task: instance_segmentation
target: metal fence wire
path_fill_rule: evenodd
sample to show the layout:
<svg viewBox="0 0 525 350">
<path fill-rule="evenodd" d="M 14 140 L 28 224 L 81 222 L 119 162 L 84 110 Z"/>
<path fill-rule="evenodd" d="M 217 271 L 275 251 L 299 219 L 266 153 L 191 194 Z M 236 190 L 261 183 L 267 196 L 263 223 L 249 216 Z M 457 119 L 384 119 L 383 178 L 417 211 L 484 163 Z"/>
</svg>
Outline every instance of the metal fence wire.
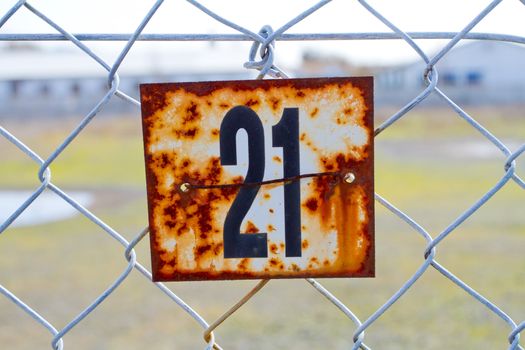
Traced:
<svg viewBox="0 0 525 350">
<path fill-rule="evenodd" d="M 283 78 L 288 77 L 274 62 L 274 42 L 281 40 L 331 40 L 390 39 L 405 40 L 426 64 L 426 69 L 421 72 L 427 86 L 406 105 L 375 129 L 375 136 L 386 130 L 432 94 L 439 96 L 455 113 L 489 141 L 505 155 L 504 173 L 490 190 L 468 208 L 437 236 L 433 237 L 407 213 L 403 212 L 379 194 L 375 195 L 376 201 L 409 225 L 415 233 L 423 237 L 427 244 L 423 252 L 424 260 L 410 278 L 380 307 L 370 315 L 359 317 L 318 282 L 307 278 L 308 283 L 332 303 L 355 324 L 352 349 L 367 349 L 365 331 L 382 315 L 389 312 L 392 306 L 430 269 L 436 270 L 497 316 L 508 325 L 508 340 L 502 339 L 502 345 L 508 342 L 508 349 L 524 349 L 520 344 L 520 333 L 525 329 L 525 321 L 512 319 L 499 307 L 457 277 L 436 260 L 436 248 L 474 213 L 510 182 L 516 182 L 521 189 L 525 189 L 525 182 L 515 171 L 517 159 L 525 152 L 525 143 L 513 152 L 500 140 L 492 134 L 438 88 L 438 71 L 435 66 L 444 57 L 463 39 L 494 40 L 525 43 L 525 37 L 485 33 L 471 33 L 472 29 L 503 1 L 494 0 L 477 15 L 459 32 L 427 32 L 409 33 L 402 30 L 364 0 L 358 1 L 366 10 L 391 29 L 391 32 L 320 34 L 286 34 L 289 29 L 327 4 L 327 0 L 321 1 L 298 15 L 280 28 L 273 30 L 268 26 L 255 33 L 221 16 L 194 0 L 188 0 L 189 3 L 215 20 L 239 32 L 239 34 L 141 34 L 149 21 L 161 8 L 163 0 L 156 1 L 132 34 L 72 34 L 25 0 L 19 0 L 0 18 L 0 29 L 18 11 L 24 7 L 53 28 L 59 34 L 0 34 L 0 41 L 32 40 L 37 41 L 57 40 L 70 41 L 107 71 L 108 88 L 105 94 L 48 158 L 44 159 L 5 128 L 0 125 L 0 134 L 39 165 L 38 176 L 41 183 L 15 212 L 0 225 L 1 234 L 45 191 L 49 190 L 60 196 L 63 200 L 121 244 L 128 264 L 117 279 L 99 296 L 64 327 L 59 328 L 4 286 L 0 285 L 0 292 L 52 334 L 52 349 L 63 349 L 65 336 L 117 290 L 135 269 L 151 282 L 151 273 L 137 261 L 134 248 L 148 233 L 147 227 L 129 243 L 121 234 L 76 201 L 66 192 L 51 182 L 51 170 L 53 163 L 107 104 L 111 99 L 121 99 L 139 109 L 140 103 L 119 89 L 119 69 L 133 46 L 139 41 L 155 40 L 176 41 L 253 41 L 253 46 L 244 67 L 259 70 L 259 79 L 267 76 Z M 209 349 L 222 349 L 215 340 L 214 331 L 220 331 L 220 325 L 270 281 L 262 280 L 236 304 L 215 321 L 209 323 L 172 290 L 162 283 L 154 283 L 163 293 L 181 308 L 203 328 L 204 348 Z M 108 63 L 84 44 L 85 40 L 100 41 L 128 41 L 114 62 Z M 429 58 L 413 39 L 450 39 L 435 56 Z M 262 57 L 258 57 L 258 52 L 263 52 Z"/>
</svg>

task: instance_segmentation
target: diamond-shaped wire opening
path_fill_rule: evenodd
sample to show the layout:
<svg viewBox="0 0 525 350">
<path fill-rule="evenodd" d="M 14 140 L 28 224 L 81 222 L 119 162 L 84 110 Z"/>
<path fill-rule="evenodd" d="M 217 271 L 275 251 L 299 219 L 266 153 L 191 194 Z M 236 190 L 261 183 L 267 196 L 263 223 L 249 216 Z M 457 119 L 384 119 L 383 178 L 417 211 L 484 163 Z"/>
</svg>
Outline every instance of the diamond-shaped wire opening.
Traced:
<svg viewBox="0 0 525 350">
<path fill-rule="evenodd" d="M 96 298 L 124 271 L 128 264 L 123 255 L 124 248 L 110 237 L 93 223 L 82 216 L 78 216 L 69 220 L 41 225 L 36 230 L 31 228 L 18 228 L 13 230 L 12 235 L 5 236 L 2 255 L 6 259 L 15 262 L 11 269 L 4 269 L 4 277 L 2 283 L 56 324 L 63 327 L 78 315 L 78 311 L 86 307 Z M 35 265 L 35 261 L 46 262 Z M 93 239 L 93 235 L 98 235 L 97 239 Z M 50 240 L 50 233 L 54 236 Z"/>
<path fill-rule="evenodd" d="M 31 218 L 23 217 L 32 213 L 25 211 L 20 218 L 25 226 L 13 227 L 11 234 L 5 235 L 5 243 L 2 247 L 5 257 L 9 256 L 16 268 L 25 271 L 22 275 L 42 279 L 50 278 L 57 271 L 63 269 L 73 275 L 80 273 L 82 268 L 103 264 L 101 259 L 95 260 L 96 256 L 91 255 L 101 254 L 102 256 L 111 257 L 116 260 L 126 262 L 117 254 L 124 249 L 117 245 L 117 251 L 108 244 L 100 245 L 100 241 L 106 241 L 112 237 L 105 237 L 104 233 L 93 231 L 101 231 L 95 224 L 85 218 L 75 209 L 71 208 L 60 212 L 61 216 L 54 220 L 50 215 L 46 215 L 47 222 L 38 222 L 36 227 L 31 226 L 31 221 L 41 219 L 41 217 Z M 38 209 L 43 206 L 55 206 L 61 208 L 70 205 L 51 191 L 47 190 L 32 204 Z M 72 191 L 67 194 L 79 203 L 87 206 L 96 205 L 96 198 L 86 193 Z M 58 286 L 64 283 L 68 283 L 66 279 L 61 280 L 57 278 L 49 287 Z M 34 266 L 35 261 L 46 261 L 47 266 Z M 32 259 L 16 259 L 17 256 L 25 256 Z M 96 240 L 92 239 L 93 234 L 101 236 Z M 110 269 L 102 270 L 101 274 L 112 271 Z M 13 247 L 9 248 L 9 241 L 13 241 Z M 20 273 L 12 276 L 20 278 Z M 29 243 L 24 246 L 24 239 Z M 76 262 L 75 259 L 85 260 Z M 87 248 L 90 244 L 92 249 Z M 38 270 L 43 269 L 45 273 Z M 54 233 L 54 237 L 49 236 Z"/>
<path fill-rule="evenodd" d="M 106 189 L 108 193 L 127 190 L 131 193 L 143 194 L 144 172 L 142 142 L 139 118 L 133 115 L 109 116 L 105 112 L 100 115 L 107 118 L 92 121 L 62 153 L 53 163 L 54 175 L 53 181 L 56 185 L 77 188 L 90 188 L 96 190 Z M 66 135 L 68 130 L 60 131 Z M 61 129 L 60 125 L 56 124 L 57 129 Z M 114 163 L 118 159 L 118 166 Z"/>
<path fill-rule="evenodd" d="M 30 343 L 43 348 L 49 347 L 50 340 L 52 336 L 47 329 L 43 327 L 38 323 L 33 320 L 20 308 L 2 295 L 0 295 L 0 308 L 2 312 L 0 315 L 0 324 L 3 324 L 0 328 L 0 339 L 6 344 L 16 344 L 16 347 L 22 349 L 31 349 L 31 344 Z M 31 342 L 26 342 L 27 339 L 31 339 Z"/>
<path fill-rule="evenodd" d="M 388 343 L 405 344 L 409 343 L 416 348 L 457 348 L 458 344 L 475 348 L 484 346 L 488 344 L 496 348 L 505 344 L 505 340 L 510 328 L 499 317 L 432 268 L 431 266 L 410 289 L 405 296 L 398 300 L 383 316 L 373 323 L 366 334 L 365 341 L 374 349 L 389 347 Z M 482 337 L 473 337 L 473 334 L 478 332 L 487 335 Z M 413 328 L 416 323 L 420 333 L 415 334 Z M 438 247 L 437 259 L 439 262 L 440 252 L 445 250 Z M 454 274 L 456 266 L 450 266 Z M 424 300 L 424 305 L 419 303 Z M 424 334 L 433 336 L 421 336 Z"/>
<path fill-rule="evenodd" d="M 377 192 L 387 197 L 433 232 L 442 229 L 489 190 L 504 173 L 501 169 L 505 159 L 494 145 L 444 105 L 425 107 L 424 102 L 376 138 L 377 173 L 376 178 Z M 447 212 L 449 215 L 431 215 L 433 211 Z M 479 149 L 488 149 L 493 152 L 477 154 Z M 404 204 L 411 202 L 411 208 Z M 453 202 L 445 198 L 454 198 Z"/>
<path fill-rule="evenodd" d="M 443 321 L 433 322 L 441 317 L 443 313 L 436 315 L 431 314 L 432 307 L 426 307 L 427 312 L 415 313 L 413 308 L 418 306 L 416 300 L 430 300 L 424 305 L 435 305 L 434 309 L 446 309 L 449 301 L 447 298 L 434 297 L 427 295 L 417 298 L 413 298 L 413 293 L 411 292 L 397 302 L 398 305 L 393 305 L 392 309 L 396 309 L 400 308 L 402 316 L 409 309 L 408 316 L 412 319 L 410 325 L 414 322 L 425 325 L 434 334 L 439 334 L 442 329 Z M 485 318 L 479 318 L 477 321 L 478 325 L 475 327 L 482 328 L 486 331 L 490 331 L 494 323 L 498 323 L 498 329 L 494 331 L 496 335 L 491 341 L 497 339 L 497 333 L 504 334 L 508 331 L 509 325 L 488 309 L 481 303 L 462 291 L 458 288 L 453 288 L 452 292 L 459 292 L 463 297 L 458 308 L 460 314 L 463 313 L 463 317 L 452 317 L 447 313 L 447 326 L 453 326 L 451 331 L 456 332 L 462 329 L 461 326 L 464 322 L 464 316 L 468 313 L 471 308 L 476 308 L 477 313 L 483 313 L 491 315 L 490 322 L 485 322 Z M 427 280 L 427 282 L 419 282 L 410 288 L 412 290 L 419 290 L 426 294 L 435 292 L 441 288 L 441 292 L 438 291 L 439 296 L 445 296 L 450 295 L 451 290 L 450 283 L 447 279 L 443 279 L 441 275 L 436 274 L 431 267 L 429 271 L 425 272 L 420 280 Z M 470 344 L 469 334 L 465 339 L 465 334 L 463 331 L 460 336 L 450 337 L 446 339 L 462 339 L 461 342 Z M 392 320 L 391 317 L 399 317 L 394 313 L 393 315 L 388 312 L 376 323 L 382 323 L 382 320 Z M 399 319 L 394 319 L 390 324 L 397 324 L 402 325 L 407 323 Z M 369 340 L 374 339 L 379 334 L 373 333 L 367 336 Z M 419 319 L 422 315 L 428 317 L 420 321 L 413 320 L 414 316 Z M 442 247 L 438 246 L 438 252 L 437 257 L 439 261 L 440 255 Z M 425 287 L 432 283 L 432 290 Z M 479 266 L 475 274 L 479 274 L 480 271 Z M 432 281 L 428 282 L 429 276 L 432 276 Z M 436 326 L 440 331 L 432 330 Z M 456 262 L 455 266 L 461 265 Z M 468 253 L 475 255 L 475 252 Z M 441 339 L 439 336 L 434 339 Z M 399 331 L 400 335 L 404 331 Z M 407 302 L 411 305 L 406 306 Z M 439 245 L 446 244 L 444 242 Z M 379 340 L 383 340 L 380 336 Z"/>
<path fill-rule="evenodd" d="M 224 348 L 237 348 L 253 344 L 258 347 L 265 348 L 274 346 L 278 348 L 301 348 L 308 344 L 315 344 L 315 348 L 323 344 L 328 347 L 333 348 L 345 344 L 349 347 L 352 343 L 351 335 L 347 334 L 339 340 L 329 335 L 335 330 L 342 334 L 357 327 L 328 301 L 322 302 L 326 299 L 302 280 L 274 280 L 269 283 L 238 310 L 215 329 L 216 341 Z M 231 281 L 226 285 L 222 282 L 203 282 L 179 283 L 175 284 L 178 294 L 199 310 L 206 319 L 212 321 L 240 299 L 249 289 L 254 287 L 254 281 Z M 315 326 L 316 332 L 311 331 Z"/>
<path fill-rule="evenodd" d="M 467 283 L 499 306 L 511 316 L 518 316 L 525 311 L 521 302 L 522 292 L 519 268 L 508 268 L 520 263 L 523 254 L 520 248 L 521 240 L 523 211 L 522 204 L 525 199 L 525 193 L 511 180 L 481 207 L 466 221 L 438 245 L 438 255 L 439 261 Z M 488 270 L 498 272 L 489 274 Z"/>
<path fill-rule="evenodd" d="M 21 188 L 30 189 L 36 189 L 40 184 L 37 174 L 40 167 L 40 165 L 0 134 L 0 147 L 3 151 L 0 155 L 0 190 L 4 190 Z M 3 208 L 0 218 L 0 222 L 7 218 L 6 213 L 7 208 Z M 12 134 L 11 130 L 16 133 L 14 130 L 6 128 L 6 130 Z M 27 140 L 23 138 L 19 141 L 27 142 Z"/>
<path fill-rule="evenodd" d="M 37 16 L 37 15 L 44 16 L 40 13 L 39 13 L 37 9 L 35 9 L 29 5 L 26 4 L 26 6 L 31 12 L 35 12 L 34 15 Z M 104 99 L 99 98 L 93 102 L 93 106 L 100 101 L 102 103 L 101 107 L 103 107 Z M 82 59 L 84 59 L 86 55 L 83 55 L 78 58 L 82 57 Z M 101 66 L 100 65 L 100 64 L 98 64 L 101 68 L 102 71 L 105 68 Z M 76 90 L 73 85 L 73 94 Z M 102 94 L 102 96 L 107 95 L 107 91 L 106 90 L 106 94 Z M 18 12 L 14 14 L 15 17 L 18 13 Z M 53 28 L 53 30 L 59 30 L 57 29 Z M 110 97 L 108 95 L 106 99 Z M 50 92 L 48 91 L 47 91 L 46 94 Z M 40 20 L 43 20 L 41 17 Z M 109 87 L 106 89 L 109 90 Z M 61 147 L 63 146 L 59 146 L 59 148 Z M 55 98 L 60 98 L 58 97 L 57 97 Z M 64 66 L 63 64 L 62 66 Z M 36 21 L 36 18 L 35 19 Z M 80 48 L 79 49 L 80 51 Z M 58 151 L 58 148 L 57 149 Z"/>
</svg>

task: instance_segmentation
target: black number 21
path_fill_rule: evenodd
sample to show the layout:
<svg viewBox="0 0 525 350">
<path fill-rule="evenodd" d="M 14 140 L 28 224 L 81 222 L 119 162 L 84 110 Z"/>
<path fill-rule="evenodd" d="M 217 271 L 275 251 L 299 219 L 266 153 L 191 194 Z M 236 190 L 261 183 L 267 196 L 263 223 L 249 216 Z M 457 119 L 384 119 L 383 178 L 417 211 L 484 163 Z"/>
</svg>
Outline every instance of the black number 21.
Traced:
<svg viewBox="0 0 525 350">
<path fill-rule="evenodd" d="M 237 165 L 236 136 L 239 129 L 244 129 L 248 136 L 248 151 L 249 163 L 245 183 L 263 182 L 265 164 L 264 131 L 262 123 L 258 115 L 248 107 L 242 106 L 236 106 L 228 112 L 221 123 L 220 132 L 220 151 L 221 165 Z M 224 236 L 224 258 L 267 257 L 267 233 L 241 234 L 240 227 L 259 190 L 260 186 L 251 186 L 249 187 L 241 187 L 226 216 L 223 232 Z M 285 108 L 281 120 L 272 127 L 272 141 L 273 147 L 283 147 L 283 159 L 284 177 L 288 178 L 300 175 L 299 147 L 299 124 L 297 108 Z M 287 257 L 301 257 L 300 185 L 297 181 L 284 184 L 285 253 Z"/>
</svg>

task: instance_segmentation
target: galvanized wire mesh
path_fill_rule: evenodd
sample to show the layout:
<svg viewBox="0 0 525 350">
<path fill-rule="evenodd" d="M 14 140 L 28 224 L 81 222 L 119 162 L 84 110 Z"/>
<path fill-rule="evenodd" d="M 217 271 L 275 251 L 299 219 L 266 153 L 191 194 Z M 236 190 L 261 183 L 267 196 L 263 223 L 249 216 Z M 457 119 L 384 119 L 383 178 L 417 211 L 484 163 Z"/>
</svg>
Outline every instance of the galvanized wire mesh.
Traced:
<svg viewBox="0 0 525 350">
<path fill-rule="evenodd" d="M 503 1 L 494 0 L 459 32 L 429 32 L 407 33 L 395 25 L 364 0 L 358 2 L 380 21 L 392 30 L 386 33 L 286 34 L 289 29 L 327 4 L 327 0 L 320 2 L 298 15 L 276 30 L 266 26 L 257 33 L 251 31 L 230 21 L 194 0 L 188 2 L 215 20 L 239 32 L 238 34 L 142 34 L 144 28 L 161 7 L 163 0 L 156 1 L 132 34 L 72 34 L 25 0 L 18 0 L 0 20 L 0 28 L 18 11 L 24 7 L 53 28 L 58 34 L 0 34 L 0 40 L 64 40 L 72 43 L 107 71 L 108 88 L 106 93 L 93 107 L 60 145 L 45 160 L 4 127 L 0 126 L 0 134 L 39 166 L 38 176 L 41 183 L 26 200 L 0 227 L 1 234 L 46 190 L 53 192 L 122 245 L 127 266 L 108 288 L 66 325 L 60 328 L 50 323 L 46 315 L 42 315 L 16 295 L 0 284 L 0 292 L 52 334 L 52 349 L 63 349 L 65 336 L 117 290 L 135 270 L 151 281 L 151 273 L 137 261 L 134 248 L 148 233 L 147 227 L 130 242 L 121 234 L 76 201 L 65 191 L 51 182 L 51 171 L 53 163 L 107 104 L 111 99 L 121 99 L 139 109 L 140 103 L 119 89 L 119 69 L 134 45 L 142 40 L 187 41 L 254 41 L 245 68 L 259 70 L 259 79 L 267 76 L 283 78 L 288 77 L 274 62 L 274 42 L 281 40 L 328 40 L 391 39 L 404 40 L 420 57 L 427 65 L 421 73 L 427 86 L 406 105 L 391 116 L 374 131 L 377 136 L 402 118 L 412 109 L 432 94 L 438 96 L 459 116 L 503 153 L 507 160 L 503 163 L 504 173 L 489 190 L 435 237 L 411 217 L 379 194 L 376 194 L 376 200 L 393 214 L 408 224 L 414 232 L 422 236 L 427 244 L 423 252 L 424 259 L 417 271 L 380 307 L 370 315 L 357 315 L 318 282 L 312 279 L 306 281 L 334 305 L 355 324 L 352 349 L 367 349 L 365 331 L 382 315 L 387 312 L 431 268 L 437 271 L 471 296 L 473 301 L 479 302 L 508 325 L 508 349 L 524 349 L 520 344 L 520 334 L 525 328 L 525 321 L 512 319 L 499 307 L 457 277 L 436 260 L 436 248 L 474 213 L 488 202 L 495 194 L 512 181 L 525 190 L 525 181 L 515 172 L 517 159 L 525 152 L 525 144 L 513 151 L 465 111 L 438 88 L 438 71 L 435 65 L 444 57 L 463 39 L 494 40 L 525 43 L 525 37 L 486 33 L 471 33 L 472 29 Z M 270 281 L 263 279 L 247 295 L 214 322 L 208 322 L 174 292 L 162 283 L 154 283 L 158 288 L 201 326 L 206 349 L 221 349 L 215 340 L 214 331 L 220 331 L 220 324 L 239 309 Z M 83 40 L 106 41 L 118 40 L 127 42 L 115 61 L 111 63 L 106 62 L 85 44 Z M 430 39 L 437 38 L 450 39 L 435 56 L 429 57 L 413 39 Z"/>
</svg>

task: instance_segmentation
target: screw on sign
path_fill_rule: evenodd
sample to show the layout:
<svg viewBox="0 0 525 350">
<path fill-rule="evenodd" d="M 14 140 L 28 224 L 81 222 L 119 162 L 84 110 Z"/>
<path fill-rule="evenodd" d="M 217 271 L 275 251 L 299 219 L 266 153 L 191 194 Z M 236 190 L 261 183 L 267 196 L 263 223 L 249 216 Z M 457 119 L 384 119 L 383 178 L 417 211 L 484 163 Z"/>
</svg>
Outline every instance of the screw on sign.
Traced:
<svg viewBox="0 0 525 350">
<path fill-rule="evenodd" d="M 141 92 L 153 276 L 156 281 L 317 277 L 369 277 L 374 275 L 373 146 L 373 80 L 369 77 L 356 78 L 329 78 L 154 84 L 141 85 Z"/>
</svg>

